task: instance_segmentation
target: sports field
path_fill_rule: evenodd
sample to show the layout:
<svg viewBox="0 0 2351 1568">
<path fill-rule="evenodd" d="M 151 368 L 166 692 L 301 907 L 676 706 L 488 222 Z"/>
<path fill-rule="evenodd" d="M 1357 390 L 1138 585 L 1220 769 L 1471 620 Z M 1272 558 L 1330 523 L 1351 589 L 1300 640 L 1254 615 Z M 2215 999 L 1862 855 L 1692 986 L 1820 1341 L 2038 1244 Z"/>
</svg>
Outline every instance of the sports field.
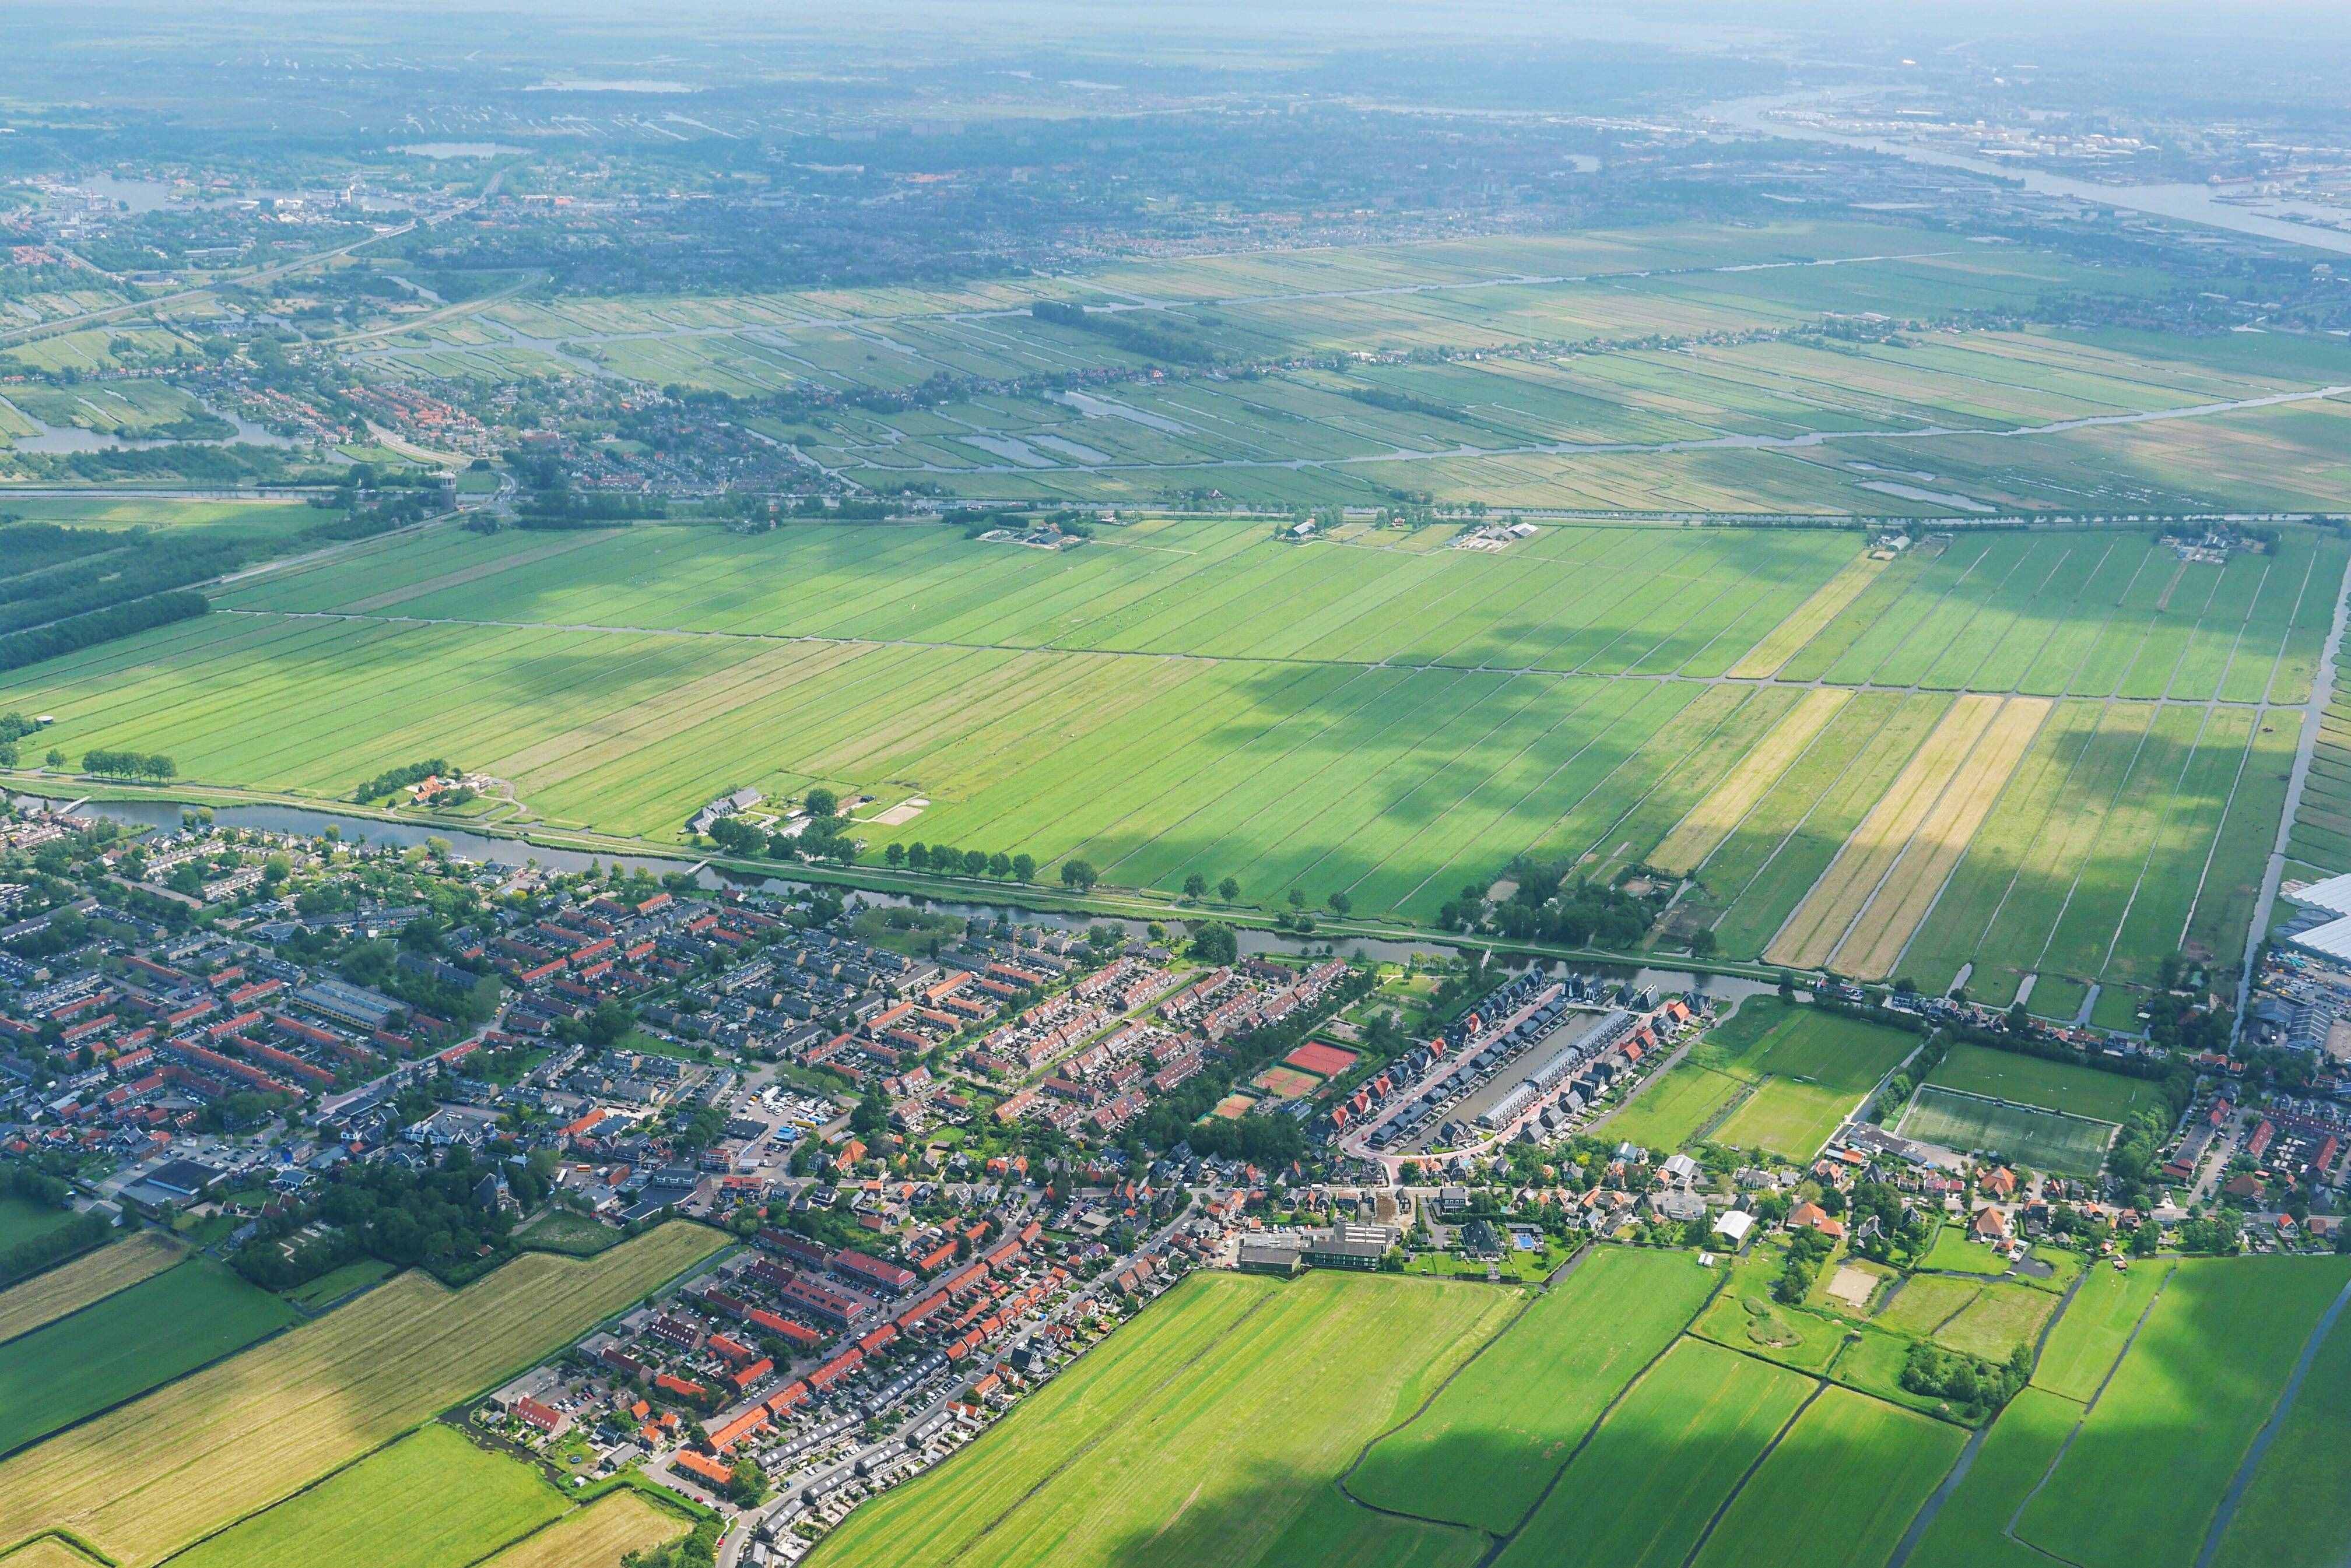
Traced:
<svg viewBox="0 0 2351 1568">
<path fill-rule="evenodd" d="M 1522 1301 L 1515 1293 L 1470 1284 L 1318 1273 L 1288 1283 L 1239 1275 L 1196 1275 L 1017 1410 L 970 1450 L 857 1511 L 811 1559 L 822 1568 L 935 1563 L 1052 1565 L 1345 1563 L 1370 1568 L 1469 1568 L 1487 1542 L 1476 1531 L 1382 1515 L 1345 1498 L 1335 1483 L 1367 1442 L 1416 1412 L 1454 1368 L 1501 1328 Z"/>
<path fill-rule="evenodd" d="M 1378 1508 L 1475 1526 L 1499 1535 L 1516 1528 L 1612 1400 L 1678 1335 L 1718 1282 L 1687 1253 L 1597 1248 L 1451 1380 L 1427 1408 L 1374 1444 L 1344 1481 L 1350 1494 Z"/>
<path fill-rule="evenodd" d="M 0 1462 L 0 1541 L 17 1541 L 47 1531 L 68 1530 L 126 1568 L 143 1568 L 231 1522 L 264 1510 L 558 1347 L 725 1245 L 725 1237 L 699 1226 L 667 1224 L 584 1262 L 528 1253 L 455 1293 L 412 1272 L 323 1317 L 179 1379 Z"/>
<path fill-rule="evenodd" d="M 1798 1009 L 1740 1058 L 1736 1070 L 1754 1083 L 1755 1090 L 1715 1129 L 1710 1141 L 1732 1147 L 1760 1147 L 1791 1160 L 1809 1160 L 1892 1068 L 1917 1048 L 1918 1039 L 1903 1032 L 1828 1012 Z"/>
<path fill-rule="evenodd" d="M 2113 1124 L 1938 1087 L 1931 1083 L 1920 1085 L 1895 1129 L 1900 1136 L 1961 1152 L 1991 1151 L 2003 1159 L 2040 1170 L 2072 1176 L 2094 1176 L 2100 1170 L 2116 1129 Z"/>
<path fill-rule="evenodd" d="M 104 1410 L 237 1350 L 296 1320 L 294 1310 L 210 1258 L 195 1258 L 0 1344 L 0 1453 L 10 1453 L 98 1411 Z"/>
<path fill-rule="evenodd" d="M 1926 1081 L 1932 1085 L 2116 1124 L 2142 1107 L 2160 1102 L 2158 1087 L 2148 1080 L 1969 1044 L 1955 1044 Z"/>
</svg>

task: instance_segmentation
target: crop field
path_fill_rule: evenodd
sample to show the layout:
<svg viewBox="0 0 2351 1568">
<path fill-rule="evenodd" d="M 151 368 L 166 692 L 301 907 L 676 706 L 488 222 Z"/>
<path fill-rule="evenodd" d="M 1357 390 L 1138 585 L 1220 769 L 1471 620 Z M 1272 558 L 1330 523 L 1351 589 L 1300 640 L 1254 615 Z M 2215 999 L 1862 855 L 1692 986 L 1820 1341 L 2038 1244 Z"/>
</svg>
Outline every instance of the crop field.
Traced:
<svg viewBox="0 0 2351 1568">
<path fill-rule="evenodd" d="M 0 1345 L 10 1341 L 171 1268 L 186 1256 L 186 1247 L 160 1231 L 143 1231 L 0 1292 Z"/>
<path fill-rule="evenodd" d="M 458 1293 L 412 1272 L 333 1313 L 170 1384 L 0 1462 L 0 1542 L 65 1529 L 95 1545 L 123 1568 L 145 1568 L 203 1536 L 272 1505 L 585 1332 L 604 1317 L 705 1259 L 726 1240 L 703 1227 L 672 1223 L 585 1262 L 527 1253 Z"/>
<path fill-rule="evenodd" d="M 535 821 L 674 845 L 705 800 L 747 784 L 781 799 L 820 783 L 879 812 L 916 797 L 929 804 L 864 839 L 939 842 L 1093 864 L 1108 886 L 1171 892 L 1191 873 L 1238 878 L 1247 904 L 1344 892 L 1358 913 L 1422 920 L 1522 853 L 1574 860 L 1587 876 L 1661 862 L 1697 877 L 1675 919 L 1711 928 L 1724 955 L 1813 963 L 2005 1001 L 2035 975 L 2038 1011 L 2102 983 L 2101 1011 L 2126 1005 L 2173 950 L 2239 950 L 2311 674 L 2303 647 L 2321 634 L 2351 553 L 2341 541 L 2289 529 L 2275 551 L 2192 566 L 2142 532 L 1962 535 L 1858 575 L 1859 536 L 1820 530 L 1550 525 L 1499 555 L 1437 547 L 1451 528 L 1294 545 L 1260 522 L 1145 517 L 1059 554 L 967 539 L 952 526 L 796 525 L 748 538 L 702 527 L 402 536 L 237 584 L 214 614 L 0 679 L 0 709 L 57 714 L 56 745 L 163 751 L 188 779 L 336 800 L 381 769 L 439 754 L 511 780 Z M 1761 648 L 1771 674 L 1731 678 Z"/>
<path fill-rule="evenodd" d="M 631 1552 L 649 1552 L 686 1533 L 689 1527 L 681 1517 L 649 1501 L 633 1490 L 613 1491 L 521 1540 L 486 1560 L 483 1568 L 620 1568 L 623 1558 Z"/>
<path fill-rule="evenodd" d="M 1602 1247 L 1589 1255 L 1563 1282 L 1551 1289 L 1459 1373 L 1425 1410 L 1374 1445 L 1344 1482 L 1350 1494 L 1378 1508 L 1473 1526 L 1499 1535 L 1515 1529 L 1612 1400 L 1680 1334 L 1718 1282 L 1686 1254 Z"/>
<path fill-rule="evenodd" d="M 2351 1278 L 2351 1262 L 2315 1259 L 2185 1260 L 2177 1265 L 2116 1370 L 2040 1491 L 2017 1519 L 2017 1533 L 2028 1542 L 2088 1568 L 2184 1568 L 2192 1563 L 2225 1490 L 2322 1314 Z"/>
<path fill-rule="evenodd" d="M 243 1347 L 296 1320 L 293 1310 L 210 1258 L 195 1258 L 0 1345 L 0 1453 L 12 1452 L 98 1411 L 115 1406 Z"/>
<path fill-rule="evenodd" d="M 1347 1499 L 1334 1484 L 1365 1443 L 1416 1411 L 1458 1366 L 1506 1324 L 1520 1298 L 1486 1286 L 1321 1273 L 1286 1283 L 1238 1275 L 1197 1275 L 1017 1410 L 967 1453 L 860 1509 L 812 1559 L 822 1568 L 954 1562 L 976 1568 L 990 1564 L 1238 1564 L 1343 1562 L 1375 1568 L 1468 1568 L 1487 1542 L 1475 1531 L 1381 1515 Z"/>
<path fill-rule="evenodd" d="M 1758 1147 L 1800 1162 L 1815 1155 L 1844 1117 L 1856 1109 L 1883 1076 L 1917 1047 L 1917 1038 L 1902 1032 L 1829 1013 L 1805 1010 L 1794 1013 L 1740 1059 L 1740 1068 L 1757 1083 L 1756 1090 L 1716 1129 L 1710 1140 L 1730 1147 Z"/>
<path fill-rule="evenodd" d="M 277 1505 L 240 1521 L 170 1559 L 176 1568 L 302 1568 L 318 1563 L 366 1563 L 370 1568 L 464 1568 L 563 1514 L 565 1501 L 532 1467 L 480 1449 L 452 1428 L 434 1423 Z"/>
<path fill-rule="evenodd" d="M 2113 1124 L 1942 1088 L 1928 1083 L 1919 1086 L 1896 1129 L 1900 1136 L 1961 1152 L 1990 1151 L 2009 1161 L 2055 1174 L 2082 1177 L 2096 1175 L 2116 1131 Z"/>
</svg>

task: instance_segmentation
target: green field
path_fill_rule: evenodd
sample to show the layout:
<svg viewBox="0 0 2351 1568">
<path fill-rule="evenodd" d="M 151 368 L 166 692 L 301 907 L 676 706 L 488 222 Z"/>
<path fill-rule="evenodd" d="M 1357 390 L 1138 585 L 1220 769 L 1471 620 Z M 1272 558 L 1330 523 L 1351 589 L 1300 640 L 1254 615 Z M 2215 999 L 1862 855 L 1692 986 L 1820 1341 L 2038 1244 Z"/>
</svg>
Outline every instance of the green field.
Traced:
<svg viewBox="0 0 2351 1568">
<path fill-rule="evenodd" d="M 2121 1123 L 2135 1110 L 2161 1101 L 2158 1085 L 2147 1080 L 1968 1044 L 1954 1044 L 1940 1064 L 1924 1081 L 1937 1086 L 2105 1122 Z"/>
<path fill-rule="evenodd" d="M 2344 1457 L 2351 1451 L 2351 1334 L 2337 1316 L 2223 1536 L 2216 1561 L 2218 1568 L 2340 1568 L 2351 1534 L 2351 1489 L 2344 1485 Z"/>
<path fill-rule="evenodd" d="M 214 1261 L 198 1257 L 0 1345 L 0 1453 L 10 1452 L 102 1409 L 110 1407 L 239 1349 L 295 1320 L 293 1312 Z"/>
<path fill-rule="evenodd" d="M 2005 1160 L 2035 1169 L 2079 1178 L 2096 1175 L 2116 1131 L 2112 1124 L 1943 1089 L 1930 1083 L 1920 1085 L 1895 1129 L 1900 1136 L 1965 1153 L 1989 1150 Z"/>
<path fill-rule="evenodd" d="M 0 1251 L 47 1236 L 72 1222 L 76 1216 L 72 1210 L 57 1209 L 16 1197 L 0 1196 Z"/>
<path fill-rule="evenodd" d="M 364 1563 L 371 1568 L 464 1568 L 564 1513 L 565 1500 L 530 1467 L 479 1449 L 455 1428 L 435 1424 L 421 1429 L 266 1511 L 248 1518 L 168 1560 L 178 1568 L 301 1568 L 319 1563 Z"/>
<path fill-rule="evenodd" d="M 1893 1067 L 1917 1047 L 1917 1038 L 1904 1032 L 1826 1012 L 1803 1010 L 1790 1017 L 1740 1059 L 1740 1069 L 1756 1082 L 1757 1089 L 1714 1131 L 1712 1141 L 1730 1147 L 1759 1147 L 1789 1159 L 1808 1160 Z"/>
<path fill-rule="evenodd" d="M 1959 1429 L 1848 1390 L 1833 1386 L 1821 1392 L 1745 1483 L 1693 1561 L 1694 1568 L 1729 1568 L 1739 1564 L 1802 1563 L 1809 1568 L 1881 1568 L 1917 1511 L 1959 1455 L 1966 1437 Z"/>
<path fill-rule="evenodd" d="M 1923 1270 L 1993 1276 L 2008 1273 L 2011 1264 L 1987 1245 L 1972 1239 L 1962 1225 L 1946 1223 L 1941 1227 L 1926 1254 L 1919 1261 L 1917 1266 Z"/>
<path fill-rule="evenodd" d="M 372 367 L 500 382 L 561 365 L 498 329 L 557 340 L 617 375 L 752 396 L 793 388 L 851 398 L 797 421 L 753 421 L 861 483 L 1119 508 L 1087 545 L 1058 553 L 965 537 L 960 525 L 793 524 L 757 536 L 686 524 L 574 533 L 424 531 L 236 583 L 215 614 L 8 675 L 0 709 L 57 714 L 57 746 L 162 752 L 190 781 L 336 801 L 384 768 L 444 754 L 514 781 L 528 822 L 674 846 L 695 808 L 734 787 L 931 804 L 898 829 L 864 829 L 870 859 L 892 837 L 1092 864 L 1109 888 L 1169 895 L 1192 874 L 1239 879 L 1248 905 L 1344 894 L 1359 914 L 1424 922 L 1526 852 L 1603 878 L 1655 857 L 1692 877 L 1664 944 L 1710 930 L 1723 953 L 2007 1000 L 2032 980 L 2033 1008 L 2129 1023 L 2168 953 L 2239 953 L 2350 543 L 2297 525 L 2222 564 L 2187 561 L 2143 526 L 1929 530 L 1897 559 L 1868 559 L 1860 528 L 1669 526 L 1627 515 L 1849 519 L 2330 504 L 2351 399 L 2155 418 L 2351 383 L 2351 345 L 1981 327 L 2063 290 L 2162 290 L 2161 275 L 2015 246 L 1951 247 L 1904 226 L 1792 219 L 1731 231 L 1706 224 L 1124 263 L 1064 277 L 672 299 L 507 299 L 362 349 Z M 1278 518 L 1164 514 L 1208 488 L 1252 505 L 1391 501 L 1396 492 L 1552 512 L 1500 553 L 1456 549 L 1458 524 L 1387 527 L 1343 515 L 1322 540 L 1284 540 Z M 1027 315 L 1035 300 L 1127 301 L 1263 375 L 1164 376 L 1104 337 Z M 895 411 L 854 402 L 946 377 L 1111 376 L 1083 392 L 988 395 Z M 2351 816 L 2327 817 L 2351 728 L 2325 742 L 2296 853 L 2351 856 Z M 1803 330 L 1832 310 L 1943 323 L 1915 340 L 1829 346 Z M 214 526 L 275 529 L 300 508 L 246 508 Z M 2085 415 L 2148 422 L 2056 429 Z"/>
<path fill-rule="evenodd" d="M 1373 1446 L 1344 1483 L 1350 1494 L 1378 1508 L 1473 1526 L 1501 1535 L 1516 1527 L 1612 1400 L 1678 1335 L 1718 1282 L 1687 1254 L 1600 1247 L 1466 1366 L 1424 1411 Z"/>
<path fill-rule="evenodd" d="M 2319 1318 L 2351 1277 L 2351 1262 L 2325 1259 L 2186 1260 L 2178 1264 L 2129 1349 L 2043 1489 L 2019 1517 L 2016 1532 L 2030 1543 L 2089 1568 L 2185 1568 L 2192 1563 L 2230 1481 Z"/>
<path fill-rule="evenodd" d="M 1812 1385 L 1796 1374 L 1696 1341 L 1684 1340 L 1642 1378 L 1614 1410 L 1495 1563 L 1499 1568 L 1677 1568 L 1696 1547 L 1710 1515 L 1728 1500 L 1803 1403 Z"/>
<path fill-rule="evenodd" d="M 1384 1516 L 1347 1500 L 1334 1484 L 1366 1443 L 1414 1414 L 1463 1360 L 1498 1332 L 1521 1301 L 1510 1293 L 1477 1285 L 1320 1273 L 1285 1283 L 1238 1275 L 1196 1275 L 1017 1410 L 967 1453 L 858 1510 L 812 1560 L 824 1567 L 921 1562 L 1052 1565 L 1345 1563 L 1374 1568 L 1469 1568 L 1487 1540 L 1473 1531 Z"/>
<path fill-rule="evenodd" d="M 1894 564 L 1800 647 L 1783 679 L 1718 680 L 1859 555 L 1853 534 L 1554 525 L 1498 555 L 1422 547 L 1372 533 L 1349 546 L 1280 544 L 1259 522 L 1140 520 L 1062 555 L 964 539 L 956 528 L 797 525 L 749 538 L 706 528 L 402 536 L 238 585 L 218 614 L 14 673 L 0 682 L 0 707 L 57 714 L 56 745 L 164 751 L 189 779 L 337 800 L 382 768 L 446 753 L 509 779 L 537 820 L 673 844 L 702 802 L 744 784 L 786 798 L 821 782 L 849 798 L 932 803 L 904 826 L 861 836 L 1032 853 L 1051 881 L 1064 858 L 1088 859 L 1109 885 L 1173 892 L 1189 874 L 1238 877 L 1249 904 L 1345 892 L 1358 912 L 1423 919 L 1522 852 L 1574 858 L 1604 876 L 1671 840 L 1691 850 L 1699 889 L 1687 906 L 1733 955 L 1763 952 L 1802 905 L 1813 927 L 1872 932 L 1832 957 L 1876 968 L 1930 933 L 1979 857 L 2023 832 L 1993 759 L 1971 763 L 1976 813 L 1893 817 L 1871 808 L 1896 787 L 1926 799 L 1974 753 L 1948 691 L 1858 692 L 1825 719 L 1794 680 L 1917 681 L 1887 628 L 1929 615 L 1961 635 L 2040 639 L 2077 614 L 2125 638 L 2112 607 L 2065 598 L 2028 616 L 1977 593 L 1999 581 L 2095 593 L 2054 568 L 2074 549 L 2170 581 L 2187 568 L 2144 534 L 1994 535 Z M 2059 795 L 2081 874 L 2067 889 L 2003 897 L 1998 919 L 1948 950 L 2132 985 L 2152 971 L 2139 928 L 2183 927 L 2243 873 L 2224 826 L 2248 736 L 2202 687 L 2115 707 L 2191 727 L 2167 778 L 2117 774 L 2146 818 L 2116 823 L 2077 790 Z M 2025 773 L 2068 710 L 2016 697 L 1999 722 Z M 2237 650 L 2284 635 L 2299 595 L 2249 601 L 2238 624 L 2210 630 Z M 2340 580 L 2345 547 L 2289 534 L 2298 579 Z M 1812 649 L 1853 634 L 1833 659 Z"/>
<path fill-rule="evenodd" d="M 2049 1560 L 2007 1534 L 2007 1524 L 2041 1481 L 2084 1414 L 2082 1405 L 2038 1387 L 2027 1387 L 2013 1399 L 1991 1427 L 1966 1475 L 1938 1512 L 1909 1562 L 1908 1568 L 2042 1568 Z"/>
</svg>

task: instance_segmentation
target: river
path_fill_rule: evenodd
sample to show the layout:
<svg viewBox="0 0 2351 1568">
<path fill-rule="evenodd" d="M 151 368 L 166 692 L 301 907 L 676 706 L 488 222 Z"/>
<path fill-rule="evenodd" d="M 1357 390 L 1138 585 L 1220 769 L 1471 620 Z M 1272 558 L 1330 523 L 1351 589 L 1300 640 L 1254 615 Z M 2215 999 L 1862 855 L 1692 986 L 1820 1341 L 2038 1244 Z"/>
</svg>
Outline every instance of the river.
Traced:
<svg viewBox="0 0 2351 1568">
<path fill-rule="evenodd" d="M 1705 111 L 1706 117 L 1745 132 L 1827 143 L 1897 157 L 1920 164 L 1962 171 L 2016 184 L 2037 194 L 2065 198 L 2351 255 L 2351 233 L 2287 222 L 2220 200 L 2209 186 L 2189 182 L 2114 185 L 2030 170 L 1879 138 L 1843 134 L 1820 126 L 1772 119 L 1771 110 L 1825 102 L 1833 94 L 1801 93 L 1744 99 L 1717 104 Z"/>
<path fill-rule="evenodd" d="M 215 825 L 302 836 L 321 836 L 332 826 L 346 844 L 415 847 L 438 838 L 460 859 L 517 867 L 533 864 L 555 871 L 576 874 L 592 866 L 645 872 L 659 877 L 695 870 L 696 884 L 711 890 L 758 888 L 789 895 L 812 886 L 791 878 L 717 872 L 680 858 L 588 853 L 431 825 L 389 822 L 301 807 L 251 805 L 214 807 Z M 1015 904 L 924 898 L 860 888 L 841 890 L 865 903 L 893 908 L 920 908 L 973 920 L 1004 919 L 1073 932 L 1109 923 L 1137 938 L 1146 937 L 1148 922 L 1080 912 L 1030 909 Z M 1238 927 L 1236 938 L 1242 953 L 1295 956 L 1310 952 L 1395 962 L 1459 950 L 1438 937 L 1411 942 L 1372 938 L 1299 939 L 1274 931 Z M 1663 991 L 1692 991 L 1724 1001 L 1768 993 L 1772 985 L 1740 978 L 1674 970 L 1577 961 L 1568 967 L 1626 976 Z M 182 804 L 162 799 L 150 801 L 90 801 L 78 808 L 81 814 L 139 827 L 175 829 L 182 826 Z M 1532 960 L 1497 954 L 1498 964 L 1505 972 L 1525 968 Z M 38 806 L 57 803 L 26 796 L 19 804 Z"/>
</svg>

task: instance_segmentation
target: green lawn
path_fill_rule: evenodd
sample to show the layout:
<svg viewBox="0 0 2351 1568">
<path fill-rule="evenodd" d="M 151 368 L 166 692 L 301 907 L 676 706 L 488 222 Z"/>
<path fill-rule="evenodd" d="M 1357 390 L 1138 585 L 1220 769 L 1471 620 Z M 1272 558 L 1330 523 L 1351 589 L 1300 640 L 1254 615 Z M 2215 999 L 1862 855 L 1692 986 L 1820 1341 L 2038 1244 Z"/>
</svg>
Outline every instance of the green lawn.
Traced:
<svg viewBox="0 0 2351 1568">
<path fill-rule="evenodd" d="M 454 1428 L 435 1424 L 421 1429 L 261 1513 L 249 1517 L 171 1559 L 177 1568 L 304 1568 L 321 1563 L 366 1563 L 369 1568 L 464 1568 L 562 1514 L 567 1504 L 533 1468 L 480 1449 Z"/>
<path fill-rule="evenodd" d="M 1477 1532 L 1383 1516 L 1345 1499 L 1334 1484 L 1365 1444 L 1414 1413 L 1451 1371 L 1502 1328 L 1520 1298 L 1490 1287 L 1319 1272 L 1288 1282 L 1237 1275 L 1196 1275 L 1033 1397 L 961 1456 L 857 1511 L 813 1557 L 820 1568 L 901 1568 L 912 1563 L 1085 1566 L 1137 1563 L 1245 1564 L 1346 1563 L 1373 1568 L 1471 1568 L 1486 1542 Z"/>
<path fill-rule="evenodd" d="M 1917 1265 L 1921 1270 L 1997 1276 L 2010 1272 L 2011 1263 L 1989 1246 L 1970 1237 L 1964 1226 L 1955 1223 L 1942 1224 L 1928 1250 Z"/>
<path fill-rule="evenodd" d="M 381 1282 L 396 1272 L 393 1266 L 378 1259 L 360 1259 L 334 1269 L 283 1293 L 286 1300 L 310 1312 L 327 1308 L 351 1293 Z"/>
<path fill-rule="evenodd" d="M 0 1453 L 16 1450 L 101 1409 L 109 1408 L 243 1347 L 295 1320 L 293 1312 L 216 1262 L 197 1257 L 0 1345 Z"/>
<path fill-rule="evenodd" d="M 16 1197 L 0 1197 L 0 1251 L 50 1234 L 71 1223 L 77 1215 L 70 1210 L 56 1209 Z"/>
<path fill-rule="evenodd" d="M 1425 1411 L 1374 1445 L 1346 1480 L 1348 1492 L 1375 1507 L 1504 1532 L 1517 1525 L 1612 1399 L 1680 1333 L 1719 1280 L 1686 1253 L 1601 1246 L 1464 1368 Z"/>
<path fill-rule="evenodd" d="M 1758 1147 L 1788 1159 L 1805 1160 L 1815 1155 L 1847 1115 L 1858 1107 L 1882 1077 L 1918 1045 L 1917 1037 L 1898 1030 L 1805 1008 L 1786 1018 L 1738 1059 L 1737 1071 L 1752 1075 L 1759 1086 L 1714 1132 L 1711 1141 L 1731 1147 Z"/>
<path fill-rule="evenodd" d="M 2120 1123 L 2136 1109 L 2160 1102 L 2159 1087 L 2148 1080 L 1969 1044 L 1958 1044 L 1926 1080 L 1929 1085 L 2101 1121 Z"/>
</svg>

